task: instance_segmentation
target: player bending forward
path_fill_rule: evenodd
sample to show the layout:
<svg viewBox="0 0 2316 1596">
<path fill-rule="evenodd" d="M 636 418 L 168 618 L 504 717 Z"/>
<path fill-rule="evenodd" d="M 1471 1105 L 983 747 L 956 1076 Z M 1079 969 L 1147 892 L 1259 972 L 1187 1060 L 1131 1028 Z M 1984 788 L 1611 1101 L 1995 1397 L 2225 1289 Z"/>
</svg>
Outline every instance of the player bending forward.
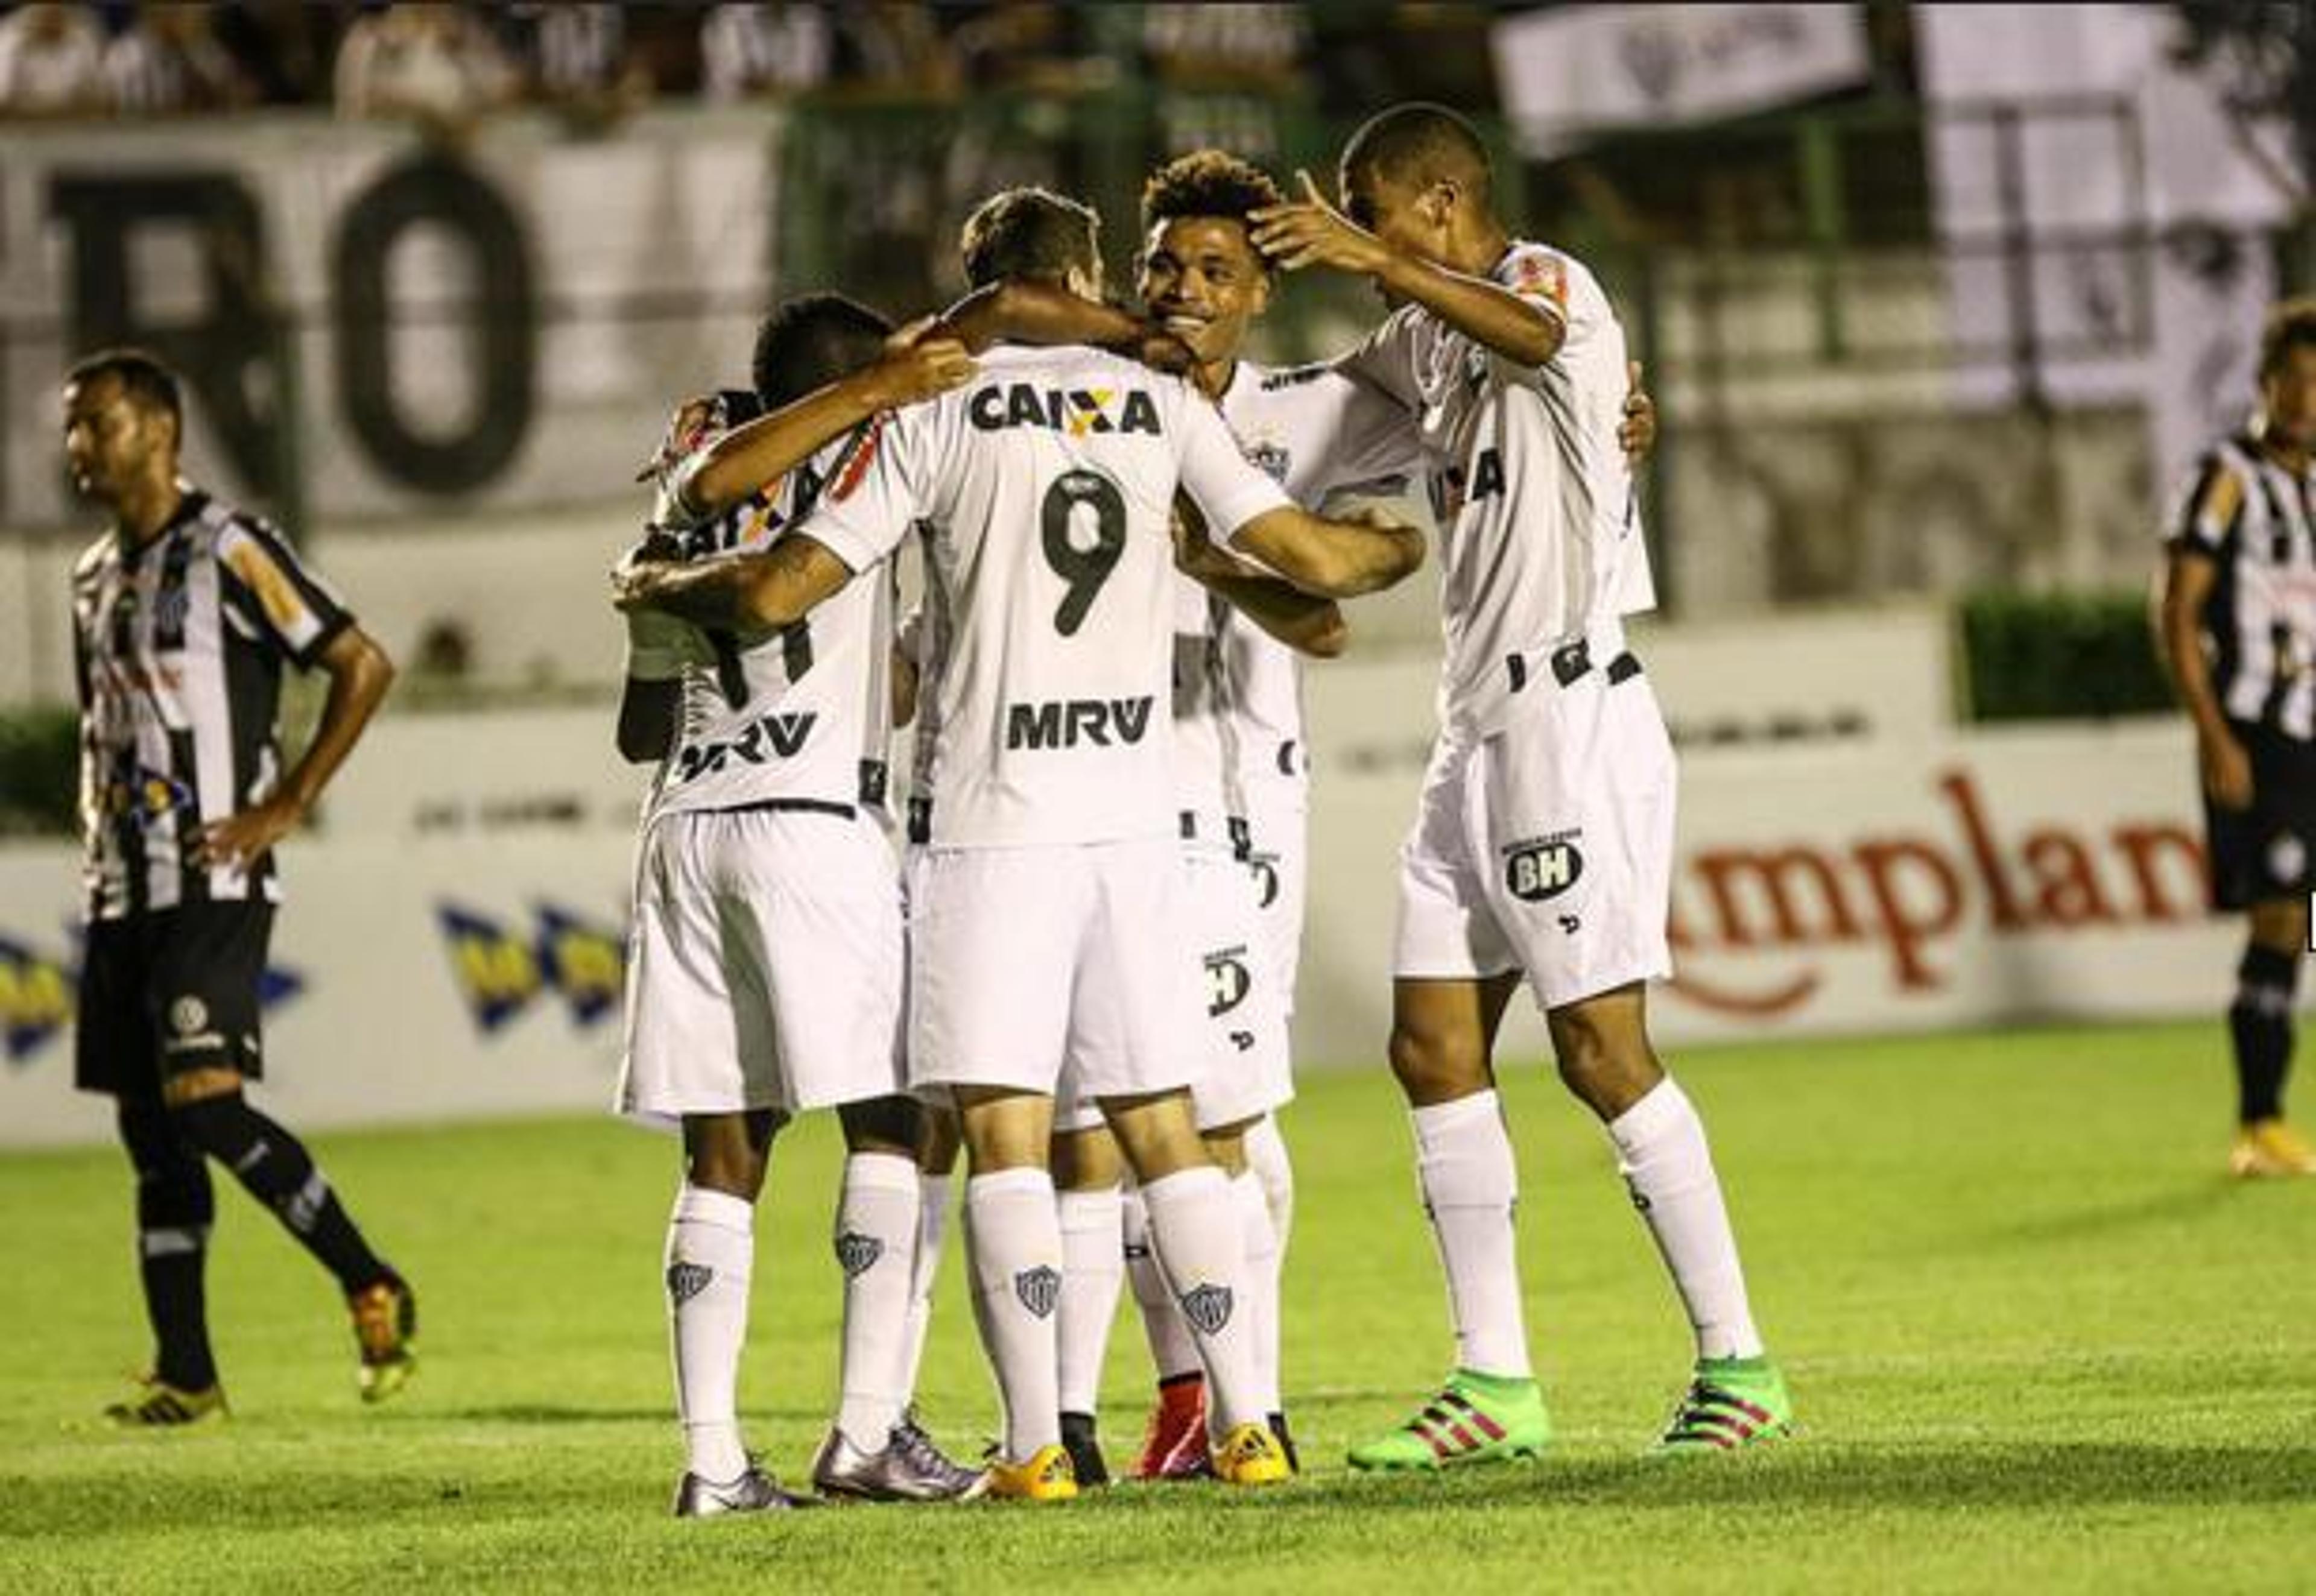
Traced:
<svg viewBox="0 0 2316 1596">
<path fill-rule="evenodd" d="M 1183 487 L 1224 538 L 1314 590 L 1347 596 L 1388 585 L 1421 563 L 1421 541 L 1412 533 L 1323 522 L 1299 512 L 1242 457 L 1218 415 L 1188 386 L 1104 352 L 1074 349 L 995 350 L 966 387 L 873 426 L 848 454 L 807 528 L 762 554 L 701 564 L 638 566 L 623 576 L 621 603 L 664 607 L 702 625 L 790 625 L 886 558 L 915 525 L 927 537 L 929 640 L 918 724 L 921 785 L 912 807 L 911 1084 L 949 1090 L 959 1107 L 969 1162 L 967 1243 L 982 1327 L 1005 1404 L 1005 1432 L 992 1492 L 1046 1501 L 1075 1494 L 1068 1454 L 1059 1444 L 1054 1325 L 1062 1261 L 1047 1155 L 1054 1090 L 1065 1080 L 1100 1101 L 1144 1192 L 1156 1251 L 1198 1343 L 1214 1402 L 1213 1467 L 1226 1482 L 1259 1485 L 1287 1471 L 1258 1400 L 1243 1315 L 1243 1249 L 1227 1183 L 1198 1138 L 1186 1088 L 1196 1071 L 1198 997 L 1186 960 L 1168 719 L 1171 500 Z M 1099 288 L 1091 212 L 1048 194 L 1016 191 L 983 208 L 977 280 L 1029 274 L 1061 254 L 1072 281 Z"/>
<path fill-rule="evenodd" d="M 1659 1064 L 1645 1030 L 1645 981 L 1667 975 L 1675 761 L 1654 696 L 1624 642 L 1620 617 L 1652 603 L 1629 474 L 1615 433 L 1626 379 L 1626 343 L 1610 306 L 1588 270 L 1561 252 L 1510 238 L 1493 213 L 1486 149 L 1461 117 L 1419 103 L 1387 110 L 1356 133 L 1340 160 L 1341 214 L 1304 181 L 1305 200 L 1260 215 L 1255 242 L 1290 270 L 1318 264 L 1369 279 L 1394 309 L 1346 368 L 1396 398 L 1425 447 L 1442 533 L 1443 722 L 1401 867 L 1390 1061 L 1412 1108 L 1421 1187 L 1446 1270 L 1460 1356 L 1443 1389 L 1402 1425 L 1351 1450 L 1354 1467 L 1424 1468 L 1536 1454 L 1549 1441 L 1549 1419 L 1529 1361 L 1513 1228 L 1517 1166 L 1493 1082 L 1492 1049 L 1504 1008 L 1523 974 L 1545 1011 L 1562 1079 L 1605 1122 L 1630 1191 L 1664 1258 L 1697 1336 L 1697 1368 L 1659 1445 L 1673 1453 L 1735 1449 L 1787 1432 L 1792 1403 L 1755 1327 L 1719 1183 L 1697 1110 Z"/>
</svg>

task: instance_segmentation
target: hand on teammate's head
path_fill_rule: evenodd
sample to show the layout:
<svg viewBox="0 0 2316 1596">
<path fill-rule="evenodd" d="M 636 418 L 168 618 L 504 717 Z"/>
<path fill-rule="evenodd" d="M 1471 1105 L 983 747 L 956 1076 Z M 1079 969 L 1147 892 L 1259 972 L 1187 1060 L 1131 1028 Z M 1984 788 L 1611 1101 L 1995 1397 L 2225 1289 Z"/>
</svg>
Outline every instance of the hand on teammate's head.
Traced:
<svg viewBox="0 0 2316 1596">
<path fill-rule="evenodd" d="M 1252 241 L 1263 255 L 1287 270 L 1298 270 L 1315 263 L 1351 272 L 1370 273 L 1383 267 L 1387 251 L 1376 235 L 1356 224 L 1325 199 L 1309 172 L 1298 169 L 1296 178 L 1302 199 L 1253 210 Z"/>
<path fill-rule="evenodd" d="M 890 346 L 870 372 L 877 386 L 878 408 L 895 408 L 934 398 L 971 380 L 978 367 L 964 343 L 951 337 L 922 338 L 918 341 Z"/>
</svg>

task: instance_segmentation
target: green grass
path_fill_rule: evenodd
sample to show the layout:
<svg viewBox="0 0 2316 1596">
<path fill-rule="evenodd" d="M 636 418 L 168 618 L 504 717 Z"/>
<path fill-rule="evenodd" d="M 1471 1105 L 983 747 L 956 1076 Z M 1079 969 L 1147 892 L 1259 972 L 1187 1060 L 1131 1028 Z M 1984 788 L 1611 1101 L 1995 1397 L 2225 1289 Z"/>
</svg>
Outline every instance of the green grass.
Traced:
<svg viewBox="0 0 2316 1596">
<path fill-rule="evenodd" d="M 2316 1534 L 2316 1184 L 2236 1186 L 2220 1175 L 2229 1104 L 2216 1024 L 1699 1051 L 1679 1060 L 1727 1179 L 1761 1319 L 1793 1381 L 1808 1433 L 1788 1447 L 1725 1462 L 1656 1466 L 1636 1459 L 1687 1371 L 1687 1334 L 1599 1134 L 1545 1071 L 1519 1070 L 1506 1089 L 1527 1178 L 1522 1210 L 1531 1326 L 1563 1442 L 1543 1465 L 1439 1479 L 1352 1479 L 1336 1463 L 1350 1438 L 1397 1418 L 1448 1361 L 1442 1293 L 1413 1190 L 1405 1118 L 1380 1070 L 1310 1078 L 1287 1126 L 1301 1175 L 1288 1299 L 1288 1385 L 1312 1478 L 1268 1494 L 1136 1486 L 1064 1508 L 865 1509 L 682 1526 L 664 1517 L 678 1460 L 664 1362 L 657 1259 L 674 1163 L 667 1143 L 602 1121 L 322 1138 L 325 1164 L 374 1236 L 422 1288 L 426 1367 L 405 1400 L 373 1413 L 353 1400 L 350 1337 L 326 1282 L 237 1192 L 224 1191 L 210 1291 L 235 1421 L 192 1436 L 113 1436 L 83 1423 L 143 1352 L 123 1165 L 114 1151 L 0 1158 L 0 1590 L 346 1588 L 1207 1590 L 1360 1590 L 1492 1578 L 1598 1589 L 2309 1589 Z M 753 1439 L 784 1474 L 799 1474 L 832 1404 L 837 1284 L 825 1244 L 837 1150 L 832 1125 L 809 1123 L 781 1148 L 760 1236 L 755 1326 L 744 1389 Z M 993 1410 L 951 1248 L 923 1393 L 938 1432 L 959 1450 L 975 1445 Z M 1115 1339 L 1106 1420 L 1117 1452 L 1138 1432 L 1146 1375 L 1129 1310 Z"/>
</svg>

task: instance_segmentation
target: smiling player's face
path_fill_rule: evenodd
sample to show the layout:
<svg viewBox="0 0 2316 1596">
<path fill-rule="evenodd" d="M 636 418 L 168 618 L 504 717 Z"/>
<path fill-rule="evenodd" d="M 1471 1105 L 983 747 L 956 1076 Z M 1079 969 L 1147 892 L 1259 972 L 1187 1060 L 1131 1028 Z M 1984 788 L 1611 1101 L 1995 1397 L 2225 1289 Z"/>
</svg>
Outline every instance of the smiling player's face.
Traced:
<svg viewBox="0 0 2316 1596">
<path fill-rule="evenodd" d="M 1189 346 L 1200 363 L 1212 364 L 1237 359 L 1252 320 L 1267 307 L 1269 280 L 1243 220 L 1227 217 L 1175 217 L 1158 223 L 1148 236 L 1140 267 L 1138 290 L 1146 310 Z"/>
</svg>

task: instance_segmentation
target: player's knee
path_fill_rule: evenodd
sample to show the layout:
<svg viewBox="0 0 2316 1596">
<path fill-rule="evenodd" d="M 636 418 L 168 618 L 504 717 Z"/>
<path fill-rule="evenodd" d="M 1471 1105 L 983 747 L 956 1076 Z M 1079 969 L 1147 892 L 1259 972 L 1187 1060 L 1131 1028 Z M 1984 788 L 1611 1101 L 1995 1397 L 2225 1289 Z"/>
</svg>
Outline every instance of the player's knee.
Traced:
<svg viewBox="0 0 2316 1596">
<path fill-rule="evenodd" d="M 1394 1026 L 1387 1043 L 1387 1055 L 1393 1072 L 1413 1102 L 1423 1103 L 1469 1093 L 1474 1077 L 1484 1078 L 1486 1067 L 1483 1051 L 1477 1039 L 1427 1030 L 1401 1023 Z"/>
<path fill-rule="evenodd" d="M 2295 898 L 2256 904 L 2249 914 L 2249 940 L 2255 944 L 2298 959 L 2306 948 L 2309 927 L 2308 905 L 2304 900 Z"/>
<path fill-rule="evenodd" d="M 1558 1074 L 1570 1091 L 1606 1117 L 1620 1112 L 1653 1086 L 1662 1074 L 1643 1030 L 1633 1017 L 1612 1006 L 1579 1006 L 1552 1012 L 1550 1032 Z"/>
<path fill-rule="evenodd" d="M 918 1113 L 913 1100 L 897 1095 L 842 1104 L 838 1112 L 848 1153 L 886 1153 L 913 1159 L 919 1140 Z"/>
</svg>

